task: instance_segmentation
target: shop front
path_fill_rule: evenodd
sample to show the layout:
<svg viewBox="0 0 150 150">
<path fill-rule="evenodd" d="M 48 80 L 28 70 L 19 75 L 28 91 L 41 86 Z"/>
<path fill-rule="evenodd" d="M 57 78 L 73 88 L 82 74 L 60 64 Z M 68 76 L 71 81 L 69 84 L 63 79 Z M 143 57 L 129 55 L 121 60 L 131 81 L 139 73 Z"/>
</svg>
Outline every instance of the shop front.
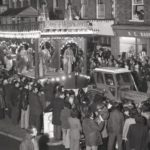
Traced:
<svg viewBox="0 0 150 150">
<path fill-rule="evenodd" d="M 115 46 L 115 48 L 114 52 L 115 56 L 120 55 L 122 55 L 127 58 L 132 56 L 136 57 L 145 56 L 150 56 L 150 28 L 148 27 L 140 26 L 113 26 L 113 27 L 115 34 L 115 38 L 116 42 L 114 48 Z"/>
</svg>

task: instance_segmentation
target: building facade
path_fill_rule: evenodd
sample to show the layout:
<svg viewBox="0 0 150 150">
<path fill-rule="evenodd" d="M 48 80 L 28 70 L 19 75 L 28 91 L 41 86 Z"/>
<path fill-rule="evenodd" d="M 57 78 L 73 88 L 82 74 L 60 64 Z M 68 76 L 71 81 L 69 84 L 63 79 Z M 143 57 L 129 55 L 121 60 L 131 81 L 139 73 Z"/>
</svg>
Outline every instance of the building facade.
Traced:
<svg viewBox="0 0 150 150">
<path fill-rule="evenodd" d="M 115 35 L 115 41 L 113 45 L 113 50 L 115 55 L 122 54 L 123 54 L 127 57 L 131 55 L 137 56 L 141 54 L 142 52 L 146 52 L 147 55 L 150 56 L 150 26 L 149 28 L 150 22 L 150 14 L 149 16 L 150 10 L 150 1 L 148 0 L 125 0 L 127 1 L 121 0 L 116 0 L 116 13 L 115 23 L 113 26 L 114 31 Z"/>
<path fill-rule="evenodd" d="M 67 10 L 68 4 L 69 3 L 73 4 L 72 5 L 72 7 L 77 16 L 78 16 L 82 19 L 112 19 L 112 8 L 113 0 L 79 0 L 48 0 L 47 2 L 49 9 L 51 19 L 64 19 L 65 13 L 66 8 Z"/>
<path fill-rule="evenodd" d="M 8 10 L 4 12 L 0 15 L 1 18 L 5 18 L 7 16 L 5 15 L 13 17 L 9 10 L 14 10 L 15 14 L 17 9 L 22 10 L 22 11 L 16 14 L 17 22 L 7 22 L 3 25 L 1 21 L 0 30 L 0 37 L 3 39 L 15 38 L 19 39 L 30 40 L 35 45 L 36 53 L 37 58 L 35 63 L 36 69 L 34 73 L 36 77 L 41 77 L 46 76 L 50 74 L 52 68 L 57 71 L 65 68 L 64 61 L 66 54 L 65 52 L 70 51 L 72 55 L 70 56 L 72 61 L 71 70 L 74 71 L 78 69 L 79 61 L 78 52 L 82 56 L 80 57 L 82 68 L 80 71 L 85 74 L 87 73 L 87 55 L 88 51 L 92 52 L 93 51 L 100 48 L 99 46 L 105 47 L 107 50 L 111 50 L 111 46 L 114 39 L 114 34 L 112 29 L 112 25 L 114 24 L 115 9 L 114 0 L 51 0 L 36 0 L 33 4 L 33 0 L 30 1 L 26 0 L 16 0 L 10 1 L 6 0 L 8 1 L 3 2 L 3 6 L 7 6 Z M 51 63 L 46 70 L 42 62 L 38 56 L 44 49 L 46 43 L 48 43 L 50 49 L 54 51 L 51 57 Z M 18 16 L 22 20 L 26 20 L 23 18 L 27 18 L 27 13 L 26 9 L 29 9 L 33 11 L 32 7 L 37 10 L 40 15 L 37 17 L 37 21 L 31 22 L 18 22 Z M 48 19 L 43 17 L 48 14 Z M 31 14 L 33 15 L 33 13 L 28 14 L 28 19 Z"/>
</svg>

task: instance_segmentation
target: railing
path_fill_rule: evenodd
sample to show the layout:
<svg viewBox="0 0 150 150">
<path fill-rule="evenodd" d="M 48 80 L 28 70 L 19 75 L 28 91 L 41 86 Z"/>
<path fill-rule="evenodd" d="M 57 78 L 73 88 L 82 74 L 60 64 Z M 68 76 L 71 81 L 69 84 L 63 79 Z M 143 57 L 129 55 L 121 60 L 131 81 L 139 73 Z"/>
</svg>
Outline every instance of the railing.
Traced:
<svg viewBox="0 0 150 150">
<path fill-rule="evenodd" d="M 73 30 L 78 29 L 83 30 L 88 29 L 92 26 L 90 26 L 90 21 L 86 20 L 87 21 L 83 20 L 51 20 L 46 22 L 45 23 L 45 27 L 44 27 L 45 29 L 56 30 L 54 29 L 58 30 L 60 29 L 64 30 L 67 29 L 65 30 L 69 29 L 67 30 L 71 29 L 71 30 L 75 29 Z"/>
<path fill-rule="evenodd" d="M 112 30 L 110 26 L 114 24 L 114 20 L 49 20 L 51 21 L 39 22 L 31 22 L 27 23 L 13 24 L 8 24 L 0 25 L 0 31 L 31 31 L 35 31 L 39 30 L 43 32 L 52 31 L 59 31 L 63 30 L 64 32 L 73 31 L 80 31 L 80 30 L 84 31 L 89 30 L 97 32 L 101 31 L 101 33 L 104 27 L 104 31 L 102 32 L 106 32 L 105 29 Z"/>
</svg>

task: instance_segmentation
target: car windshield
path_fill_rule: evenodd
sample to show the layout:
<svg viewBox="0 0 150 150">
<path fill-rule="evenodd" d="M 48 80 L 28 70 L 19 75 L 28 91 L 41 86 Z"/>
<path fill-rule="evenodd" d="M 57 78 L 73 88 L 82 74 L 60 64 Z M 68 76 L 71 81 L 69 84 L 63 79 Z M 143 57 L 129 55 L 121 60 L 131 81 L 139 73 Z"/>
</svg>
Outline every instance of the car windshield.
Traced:
<svg viewBox="0 0 150 150">
<path fill-rule="evenodd" d="M 116 77 L 119 87 L 120 86 L 128 85 L 132 87 L 132 88 L 136 88 L 134 87 L 134 83 L 133 78 L 132 78 L 130 73 L 119 73 L 121 74 L 117 74 Z"/>
</svg>

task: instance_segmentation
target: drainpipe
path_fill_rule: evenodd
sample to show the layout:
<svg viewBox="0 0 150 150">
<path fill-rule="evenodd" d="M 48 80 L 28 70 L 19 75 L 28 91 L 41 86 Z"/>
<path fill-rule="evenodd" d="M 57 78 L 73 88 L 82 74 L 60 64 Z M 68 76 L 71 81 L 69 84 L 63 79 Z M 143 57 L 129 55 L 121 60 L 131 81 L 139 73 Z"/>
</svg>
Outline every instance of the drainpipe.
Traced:
<svg viewBox="0 0 150 150">
<path fill-rule="evenodd" d="M 14 6 L 14 8 L 17 8 L 17 0 L 13 0 Z"/>
</svg>

